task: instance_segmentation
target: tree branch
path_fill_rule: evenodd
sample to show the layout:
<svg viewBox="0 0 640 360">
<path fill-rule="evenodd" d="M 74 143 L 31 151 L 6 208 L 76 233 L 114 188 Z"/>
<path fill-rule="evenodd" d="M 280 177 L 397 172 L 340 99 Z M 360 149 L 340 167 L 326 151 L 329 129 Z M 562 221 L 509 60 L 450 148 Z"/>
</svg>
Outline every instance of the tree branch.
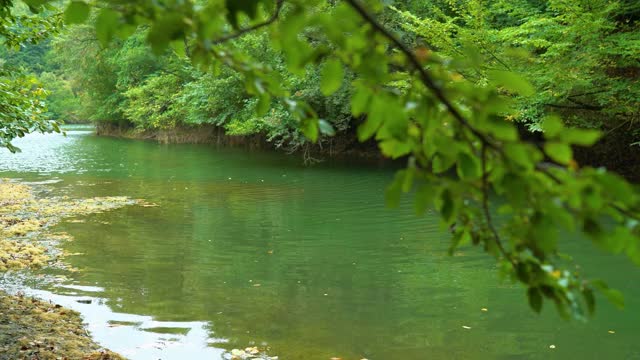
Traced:
<svg viewBox="0 0 640 360">
<path fill-rule="evenodd" d="M 274 13 L 266 20 L 262 22 L 237 31 L 237 32 L 226 35 L 221 37 L 217 39 L 212 40 L 212 45 L 218 45 L 223 43 L 240 37 L 248 33 L 269 25 L 277 21 L 279 17 L 284 4 L 284 0 L 277 0 L 276 7 Z"/>
<path fill-rule="evenodd" d="M 577 105 L 570 105 L 552 104 L 548 103 L 542 104 L 549 107 L 566 109 L 583 110 L 601 111 L 604 107 L 600 106 L 595 106 L 578 102 L 569 98 L 567 99 Z"/>
<path fill-rule="evenodd" d="M 359 0 L 345 0 L 349 5 L 356 10 L 365 21 L 371 25 L 374 29 L 385 37 L 401 51 L 409 61 L 411 65 L 419 74 L 421 81 L 444 106 L 454 119 L 467 129 L 484 143 L 493 148 L 497 148 L 486 135 L 474 128 L 447 97 L 446 97 L 442 88 L 436 84 L 431 75 L 422 65 L 419 60 L 412 51 L 399 39 L 386 28 L 376 20 L 374 16 L 361 4 Z"/>
<path fill-rule="evenodd" d="M 504 257 L 508 260 L 515 265 L 514 261 L 508 252 L 507 252 L 502 243 L 498 232 L 494 225 L 489 207 L 489 186 L 488 181 L 487 160 L 487 145 L 483 143 L 481 151 L 482 183 L 482 206 L 486 222 L 488 227 L 492 234 L 497 247 Z"/>
</svg>

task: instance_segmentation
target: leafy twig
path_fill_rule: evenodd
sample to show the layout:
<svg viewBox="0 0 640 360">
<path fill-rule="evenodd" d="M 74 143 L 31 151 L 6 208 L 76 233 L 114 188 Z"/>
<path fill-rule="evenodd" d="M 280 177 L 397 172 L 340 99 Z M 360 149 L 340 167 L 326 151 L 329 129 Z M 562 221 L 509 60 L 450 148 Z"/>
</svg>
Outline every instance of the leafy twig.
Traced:
<svg viewBox="0 0 640 360">
<path fill-rule="evenodd" d="M 273 14 L 266 20 L 262 22 L 237 31 L 233 33 L 223 36 L 217 39 L 212 40 L 212 45 L 218 45 L 226 42 L 240 37 L 248 33 L 269 25 L 273 23 L 278 20 L 282 9 L 284 4 L 284 0 L 277 0 L 276 8 Z"/>
</svg>

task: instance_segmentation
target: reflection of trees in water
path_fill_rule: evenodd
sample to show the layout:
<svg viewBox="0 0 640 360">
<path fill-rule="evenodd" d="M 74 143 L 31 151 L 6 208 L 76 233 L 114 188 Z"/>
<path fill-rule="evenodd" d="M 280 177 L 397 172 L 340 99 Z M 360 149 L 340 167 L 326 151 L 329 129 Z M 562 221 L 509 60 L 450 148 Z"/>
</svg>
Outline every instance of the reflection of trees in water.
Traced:
<svg viewBox="0 0 640 360">
<path fill-rule="evenodd" d="M 311 192 L 289 185 L 239 184 L 230 181 L 215 183 L 168 183 L 162 186 L 147 182 L 136 185 L 157 190 L 158 208 L 131 208 L 112 214 L 100 214 L 98 220 L 111 223 L 107 225 L 91 222 L 91 234 L 83 233 L 84 225 L 67 225 L 78 240 L 69 248 L 87 255 L 71 259 L 74 266 L 91 269 L 81 280 L 105 286 L 108 303 L 118 311 L 150 315 L 165 321 L 210 320 L 214 335 L 231 339 L 231 346 L 243 346 L 253 341 L 270 343 L 277 353 L 295 358 L 304 354 L 354 356 L 373 354 L 391 355 L 386 351 L 443 347 L 448 337 L 443 328 L 460 328 L 456 321 L 463 311 L 451 309 L 450 303 L 477 311 L 480 306 L 466 297 L 486 300 L 486 294 L 470 294 L 469 289 L 486 289 L 471 282 L 487 278 L 483 272 L 439 271 L 439 264 L 451 259 L 427 255 L 434 251 L 444 252 L 437 232 L 422 233 L 422 226 L 407 232 L 407 223 L 395 212 L 386 212 L 386 221 L 371 223 L 369 219 L 380 219 L 380 208 L 364 205 L 358 196 L 326 200 L 327 194 Z M 444 310 L 452 313 L 451 319 L 442 316 Z M 436 237 L 427 242 L 426 236 Z"/>
<path fill-rule="evenodd" d="M 185 181 L 178 176 L 165 177 L 166 170 L 155 169 L 152 161 L 130 179 L 117 177 L 102 185 L 100 175 L 81 178 L 99 185 L 91 187 L 73 187 L 73 191 L 97 195 L 105 192 L 143 197 L 162 205 L 156 208 L 134 207 L 96 216 L 84 224 L 65 225 L 76 238 L 69 251 L 87 254 L 69 259 L 73 265 L 89 271 L 77 275 L 78 282 L 106 287 L 104 296 L 115 311 L 151 315 L 161 321 L 210 320 L 212 336 L 230 339 L 229 347 L 241 347 L 253 342 L 267 342 L 274 348 L 272 353 L 288 359 L 337 356 L 346 357 L 394 358 L 401 352 L 406 359 L 437 358 L 491 358 L 498 354 L 535 355 L 555 341 L 557 321 L 533 317 L 522 301 L 523 292 L 506 287 L 495 287 L 495 269 L 476 257 L 464 254 L 451 258 L 446 256 L 447 238 L 430 218 L 417 219 L 408 211 L 383 211 L 381 201 L 368 198 L 375 187 L 361 180 L 356 171 L 350 180 L 322 172 L 316 176 L 297 175 L 296 180 L 266 181 L 243 182 L 238 179 L 210 180 L 211 169 L 202 166 L 189 175 L 197 180 Z M 585 328 L 571 329 L 572 338 L 584 338 L 595 344 L 599 341 L 595 333 Z M 571 348 L 587 357 L 593 348 L 575 346 Z M 133 150 L 131 157 L 142 164 Z M 476 249 L 466 249 L 469 254 L 476 254 Z M 479 310 L 488 306 L 488 314 Z"/>
</svg>

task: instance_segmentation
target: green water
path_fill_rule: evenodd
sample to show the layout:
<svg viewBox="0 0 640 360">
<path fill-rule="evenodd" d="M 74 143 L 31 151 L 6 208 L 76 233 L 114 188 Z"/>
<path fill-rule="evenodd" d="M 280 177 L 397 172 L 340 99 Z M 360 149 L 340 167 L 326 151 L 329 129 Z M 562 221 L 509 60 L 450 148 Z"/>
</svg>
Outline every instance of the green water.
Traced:
<svg viewBox="0 0 640 360">
<path fill-rule="evenodd" d="M 122 195 L 145 199 L 159 207 L 135 206 L 87 217 L 83 223 L 64 223 L 57 228 L 74 236 L 76 240 L 64 245 L 67 252 L 84 254 L 68 257 L 66 261 L 80 270 L 58 285 L 42 285 L 32 292 L 75 308 L 84 315 L 94 336 L 104 345 L 133 359 L 220 359 L 223 349 L 267 344 L 280 359 L 480 359 L 640 359 L 640 271 L 624 259 L 598 254 L 585 239 L 567 238 L 563 246 L 574 254 L 587 273 L 597 273 L 625 293 L 628 307 L 623 312 L 600 300 L 596 317 L 587 323 L 561 321 L 549 303 L 540 316 L 529 311 L 523 289 L 499 280 L 492 262 L 477 249 L 467 248 L 453 257 L 446 256 L 448 235 L 441 230 L 433 213 L 418 219 L 407 205 L 398 210 L 384 209 L 382 191 L 394 173 L 390 169 L 346 163 L 327 163 L 304 168 L 299 157 L 188 145 L 165 145 L 92 136 L 89 129 L 70 130 L 67 135 L 32 135 L 18 142 L 23 154 L 0 153 L 0 176 L 47 183 L 50 191 L 76 197 Z M 91 305 L 76 302 L 79 298 L 92 300 Z"/>
</svg>

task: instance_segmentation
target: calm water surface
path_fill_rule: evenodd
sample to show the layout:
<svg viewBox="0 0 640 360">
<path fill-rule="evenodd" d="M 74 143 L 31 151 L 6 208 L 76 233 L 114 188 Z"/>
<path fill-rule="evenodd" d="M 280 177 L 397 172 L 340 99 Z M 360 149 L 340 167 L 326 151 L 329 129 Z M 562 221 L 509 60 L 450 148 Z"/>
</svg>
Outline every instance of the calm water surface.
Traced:
<svg viewBox="0 0 640 360">
<path fill-rule="evenodd" d="M 95 337 L 103 345 L 134 359 L 220 359 L 225 349 L 267 344 L 280 359 L 472 359 L 640 359 L 640 271 L 624 259 L 597 254 L 586 240 L 568 237 L 563 245 L 576 256 L 586 272 L 596 273 L 626 293 L 627 309 L 621 312 L 601 300 L 596 317 L 587 323 L 561 321 L 549 303 L 540 316 L 529 311 L 523 289 L 499 280 L 492 262 L 477 249 L 465 249 L 453 257 L 446 256 L 448 235 L 440 228 L 434 213 L 418 219 L 408 204 L 398 211 L 383 208 L 383 189 L 393 175 L 393 170 L 342 163 L 328 163 L 304 168 L 299 157 L 190 145 L 167 145 L 92 136 L 91 129 L 71 128 L 66 135 L 33 135 L 15 142 L 24 152 L 16 155 L 0 152 L 0 176 L 47 183 L 51 191 L 75 197 L 122 195 L 145 199 L 159 207 L 136 206 L 86 217 L 83 223 L 65 222 L 55 230 L 68 231 L 76 240 L 64 245 L 66 252 L 83 254 L 65 259 L 78 270 L 56 285 L 39 285 L 31 292 L 81 311 Z M 78 299 L 92 300 L 91 304 L 77 303 Z"/>
</svg>

